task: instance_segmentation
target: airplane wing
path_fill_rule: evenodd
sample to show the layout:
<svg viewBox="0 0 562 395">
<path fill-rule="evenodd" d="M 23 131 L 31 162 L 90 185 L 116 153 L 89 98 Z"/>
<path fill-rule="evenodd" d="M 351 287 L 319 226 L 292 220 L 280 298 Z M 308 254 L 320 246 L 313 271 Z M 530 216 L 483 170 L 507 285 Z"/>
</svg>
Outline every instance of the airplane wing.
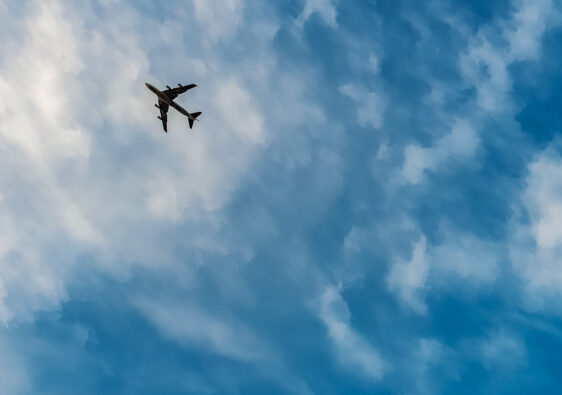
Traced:
<svg viewBox="0 0 562 395">
<path fill-rule="evenodd" d="M 160 116 L 159 118 L 162 122 L 164 131 L 167 133 L 167 112 L 169 107 L 167 103 L 164 102 L 159 99 L 158 102 L 158 106 L 160 110 Z"/>
<path fill-rule="evenodd" d="M 173 100 L 174 99 L 179 95 L 197 86 L 196 84 L 191 84 L 183 86 L 179 84 L 178 83 L 179 86 L 175 88 L 169 88 L 168 86 L 168 89 L 163 91 L 169 98 Z"/>
</svg>

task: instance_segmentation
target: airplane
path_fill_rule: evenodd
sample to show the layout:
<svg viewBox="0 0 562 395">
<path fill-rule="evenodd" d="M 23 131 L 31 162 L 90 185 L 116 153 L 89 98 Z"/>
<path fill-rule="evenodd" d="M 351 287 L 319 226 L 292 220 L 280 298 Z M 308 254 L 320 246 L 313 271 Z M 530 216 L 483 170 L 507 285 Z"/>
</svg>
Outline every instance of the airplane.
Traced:
<svg viewBox="0 0 562 395">
<path fill-rule="evenodd" d="M 146 87 L 158 97 L 158 104 L 154 104 L 160 111 L 160 116 L 157 117 L 162 121 L 164 131 L 167 133 L 167 112 L 170 106 L 172 107 L 189 119 L 189 124 L 190 130 L 193 126 L 194 122 L 201 112 L 190 113 L 182 107 L 173 101 L 177 96 L 198 85 L 192 84 L 184 86 L 180 84 L 175 88 L 170 88 L 167 84 L 166 86 L 167 90 L 161 91 L 149 83 L 145 83 Z"/>
</svg>

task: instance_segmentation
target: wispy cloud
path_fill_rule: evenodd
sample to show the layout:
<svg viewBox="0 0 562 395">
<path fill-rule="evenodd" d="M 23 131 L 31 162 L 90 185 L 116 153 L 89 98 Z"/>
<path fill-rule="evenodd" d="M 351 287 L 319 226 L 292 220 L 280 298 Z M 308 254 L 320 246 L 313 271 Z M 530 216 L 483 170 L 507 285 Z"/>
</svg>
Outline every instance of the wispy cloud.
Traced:
<svg viewBox="0 0 562 395">
<path fill-rule="evenodd" d="M 387 282 L 388 288 L 392 291 L 396 291 L 404 303 L 410 307 L 415 311 L 419 313 L 424 313 L 426 309 L 423 299 L 423 291 L 426 285 L 426 280 L 428 275 L 429 263 L 425 255 L 426 251 L 426 241 L 423 237 L 415 246 L 410 260 L 395 263 L 391 268 L 387 278 Z"/>
<path fill-rule="evenodd" d="M 196 306 L 178 305 L 153 298 L 144 298 L 134 302 L 137 307 L 157 326 L 164 336 L 176 341 L 187 347 L 201 347 L 208 348 L 221 355 L 245 361 L 252 361 L 263 357 L 265 350 L 256 336 L 242 324 L 224 320 Z"/>
<path fill-rule="evenodd" d="M 337 357 L 340 362 L 344 367 L 352 372 L 366 377 L 372 380 L 379 380 L 383 377 L 385 365 L 382 359 L 376 350 L 371 347 L 350 325 L 350 312 L 338 289 L 334 287 L 328 287 L 323 291 L 319 301 L 319 315 L 327 328 L 329 337 L 333 343 Z"/>
<path fill-rule="evenodd" d="M 345 3 L 331 0 L 272 3 L 232 0 L 122 3 L 55 0 L 18 2 L 0 2 L 0 217 L 0 392 L 12 393 L 76 391 L 77 386 L 56 374 L 70 371 L 99 385 L 90 392 L 270 392 L 309 393 L 398 392 L 433 393 L 525 391 L 530 381 L 546 393 L 554 381 L 549 357 L 559 352 L 555 316 L 560 315 L 560 272 L 557 265 L 560 250 L 559 141 L 548 141 L 558 128 L 557 113 L 544 114 L 542 104 L 557 105 L 559 5 L 554 1 L 467 2 L 453 6 L 444 1 Z M 192 132 L 183 118 L 171 113 L 168 135 L 162 134 L 145 81 L 159 85 L 194 82 L 200 87 L 177 99 L 190 110 L 204 113 Z M 528 312 L 541 315 L 554 329 L 528 324 Z M 529 367 L 529 382 L 508 373 Z M 56 354 L 61 366 L 44 363 Z"/>
<path fill-rule="evenodd" d="M 296 20 L 297 24 L 302 26 L 308 19 L 312 15 L 316 13 L 320 15 L 325 22 L 332 27 L 336 27 L 337 25 L 336 19 L 337 13 L 335 5 L 337 4 L 338 0 L 306 0 L 305 3 L 304 8 L 301 13 Z"/>
<path fill-rule="evenodd" d="M 445 164 L 449 160 L 465 160 L 473 155 L 478 147 L 479 141 L 478 134 L 469 121 L 457 119 L 451 128 L 451 132 L 438 140 L 434 146 L 426 148 L 414 145 L 407 146 L 405 150 L 405 161 L 402 171 L 402 175 L 406 181 L 413 184 L 423 181 L 424 172 L 438 169 Z"/>
</svg>

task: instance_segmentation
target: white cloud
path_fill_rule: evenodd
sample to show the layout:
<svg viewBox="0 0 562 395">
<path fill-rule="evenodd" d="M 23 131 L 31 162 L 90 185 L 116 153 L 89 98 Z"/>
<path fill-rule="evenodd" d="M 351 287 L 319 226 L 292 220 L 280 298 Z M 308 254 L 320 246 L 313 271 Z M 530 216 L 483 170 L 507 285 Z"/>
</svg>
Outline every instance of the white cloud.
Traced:
<svg viewBox="0 0 562 395">
<path fill-rule="evenodd" d="M 480 357 L 483 364 L 489 370 L 499 369 L 503 371 L 506 369 L 514 369 L 524 366 L 527 362 L 527 355 L 524 343 L 517 337 L 502 331 L 496 331 L 487 338 L 479 341 Z"/>
<path fill-rule="evenodd" d="M 243 9 L 243 3 L 239 0 L 219 0 L 210 2 L 206 0 L 193 0 L 195 15 L 202 23 L 200 28 L 205 29 L 206 33 L 203 37 L 207 37 L 214 41 L 223 38 L 229 38 L 241 22 Z"/>
<path fill-rule="evenodd" d="M 518 7 L 516 12 L 512 15 L 512 19 L 508 22 L 503 34 L 509 44 L 509 56 L 512 61 L 529 60 L 536 60 L 539 56 L 542 36 L 547 29 L 561 22 L 560 13 L 553 5 L 552 0 L 518 0 L 514 2 Z"/>
<path fill-rule="evenodd" d="M 336 27 L 337 25 L 336 19 L 337 15 L 336 7 L 339 0 L 306 0 L 306 2 L 303 10 L 296 20 L 297 25 L 302 26 L 309 18 L 312 14 L 317 13 L 320 15 L 326 24 L 332 27 Z"/>
<path fill-rule="evenodd" d="M 59 275 L 65 271 L 60 261 L 51 267 L 44 265 L 41 249 L 43 240 L 57 237 L 57 232 L 63 231 L 75 241 L 94 245 L 100 243 L 100 234 L 84 215 L 77 202 L 64 192 L 62 173 L 73 173 L 66 167 L 73 166 L 79 167 L 87 162 L 91 147 L 91 139 L 76 118 L 76 112 L 67 110 L 72 107 L 73 93 L 65 89 L 85 66 L 77 53 L 79 44 L 75 38 L 74 31 L 80 31 L 80 25 L 66 17 L 63 7 L 57 2 L 42 2 L 32 9 L 23 24 L 26 33 L 16 51 L 5 58 L 0 79 L 0 95 L 4 98 L 0 103 L 0 149 L 2 153 L 2 164 L 0 172 L 0 188 L 3 197 L 0 201 L 2 246 L 0 250 L 0 285 L 2 293 L 0 322 L 5 323 L 17 314 L 27 317 L 29 310 L 53 306 L 64 294 Z"/>
<path fill-rule="evenodd" d="M 253 333 L 243 325 L 231 319 L 227 319 L 224 314 L 211 314 L 208 310 L 184 303 L 168 302 L 152 298 L 139 298 L 134 303 L 156 326 L 165 337 L 177 341 L 187 347 L 203 347 L 224 356 L 245 361 L 251 361 L 263 357 L 265 353 L 264 347 Z"/>
<path fill-rule="evenodd" d="M 402 177 L 408 182 L 414 184 L 420 183 L 423 179 L 425 170 L 436 170 L 445 162 L 451 159 L 462 160 L 471 157 L 475 152 L 480 142 L 479 136 L 473 126 L 468 120 L 456 119 L 450 133 L 439 139 L 434 146 L 426 148 L 416 145 L 410 145 L 405 148 L 405 160 L 402 170 Z"/>
<path fill-rule="evenodd" d="M 470 45 L 466 53 L 461 56 L 460 61 L 460 68 L 467 81 L 476 88 L 478 96 L 477 103 L 482 110 L 489 112 L 499 112 L 507 109 L 509 104 L 508 95 L 511 89 L 511 79 L 507 70 L 509 63 L 504 49 L 498 48 L 490 43 L 485 35 L 480 32 L 472 45 Z"/>
<path fill-rule="evenodd" d="M 364 127 L 371 127 L 375 129 L 379 129 L 383 126 L 384 114 L 387 104 L 380 94 L 365 89 L 359 86 L 352 84 L 346 84 L 339 88 L 340 92 L 349 97 L 357 104 L 357 120 L 359 124 Z"/>
<path fill-rule="evenodd" d="M 410 145 L 405 148 L 405 161 L 402 171 L 403 178 L 409 183 L 416 184 L 422 181 L 425 170 L 437 171 L 450 158 L 471 157 L 475 152 L 480 140 L 478 125 L 482 123 L 483 116 L 487 117 L 500 114 L 512 117 L 516 107 L 511 97 L 512 89 L 512 82 L 508 67 L 516 61 L 529 60 L 538 60 L 542 37 L 545 31 L 561 22 L 560 14 L 550 0 L 541 0 L 537 2 L 528 0 L 517 0 L 512 3 L 515 10 L 508 18 L 496 20 L 481 26 L 474 36 L 466 38 L 469 31 L 464 24 L 459 31 L 467 41 L 467 48 L 459 55 L 459 68 L 467 87 L 474 88 L 477 94 L 476 101 L 477 108 L 473 109 L 470 117 L 457 117 L 452 133 L 438 140 L 436 144 L 430 147 L 422 147 L 418 145 Z M 432 89 L 427 98 L 428 104 L 440 106 L 446 102 L 445 97 L 457 95 L 438 81 L 431 81 Z M 442 11 L 443 6 L 437 3 L 432 6 L 438 16 L 453 27 L 457 18 Z M 427 30 L 426 26 L 416 18 L 409 21 L 421 31 Z M 448 119 L 451 115 L 443 114 L 444 119 Z"/>
<path fill-rule="evenodd" d="M 294 145 L 285 151 L 272 150 L 287 171 L 319 162 L 328 178 L 312 177 L 313 213 L 323 211 L 316 202 L 336 196 L 344 184 L 341 157 L 328 146 L 313 152 L 299 125 L 303 122 L 323 138 L 340 138 L 339 130 L 326 137 L 325 129 L 312 127 L 327 120 L 323 113 L 306 94 L 309 70 L 287 75 L 275 69 L 275 59 L 269 48 L 275 21 L 268 20 L 254 30 L 255 57 L 238 66 L 214 51 L 214 45 L 227 44 L 244 28 L 242 1 L 224 0 L 219 4 L 194 0 L 195 27 L 185 23 L 183 12 L 161 22 L 141 17 L 127 3 L 109 2 L 108 23 L 102 23 L 91 9 L 63 1 L 30 2 L 16 45 L 0 44 L 4 54 L 0 68 L 0 99 L 0 119 L 0 323 L 30 319 L 37 310 L 55 308 L 66 296 L 66 283 L 79 263 L 77 259 L 84 252 L 94 256 L 99 269 L 125 278 L 132 264 L 148 265 L 154 270 L 167 271 L 173 258 L 163 235 L 179 222 L 188 229 L 181 233 L 195 252 L 212 251 L 224 257 L 233 248 L 247 249 L 245 256 L 252 257 L 252 246 L 234 246 L 222 239 L 222 208 L 229 203 L 241 180 L 273 139 Z M 490 283 L 497 274 L 496 249 L 470 236 L 456 235 L 438 247 L 427 246 L 424 237 L 415 245 L 411 259 L 393 263 L 386 284 L 408 306 L 418 313 L 425 312 L 424 292 L 435 284 L 429 273 L 452 273 L 463 279 Z M 137 306 L 165 336 L 184 345 L 201 347 L 238 360 L 257 361 L 266 351 L 254 332 L 234 318 L 212 313 L 196 305 L 139 298 Z M 499 110 L 510 88 L 508 62 L 538 57 L 542 15 L 537 17 L 530 2 L 503 30 L 510 47 L 499 50 L 483 33 L 474 39 L 461 61 L 466 80 L 478 88 L 480 109 Z M 557 269 L 561 236 L 555 227 L 559 209 L 557 182 L 542 179 L 540 174 L 559 174 L 559 165 L 547 163 L 531 170 L 529 191 L 545 189 L 545 198 L 528 195 L 526 205 L 533 212 L 528 233 L 540 248 L 519 266 L 533 285 L 557 290 L 562 282 L 562 272 Z M 317 313 L 327 329 L 339 363 L 360 375 L 379 381 L 385 373 L 385 364 L 374 347 L 352 326 L 349 309 L 338 289 L 329 287 L 321 294 Z M 431 147 L 407 146 L 401 175 L 409 183 L 420 183 L 425 171 L 474 156 L 480 141 L 475 120 L 458 117 L 449 131 Z M 203 110 L 202 120 L 188 136 L 185 120 L 171 113 L 169 135 L 163 134 L 144 81 L 164 84 L 189 75 L 201 86 L 184 99 L 190 109 Z M 339 89 L 356 103 L 358 124 L 380 130 L 385 123 L 386 101 L 382 94 L 349 83 Z M 315 12 L 330 26 L 337 26 L 334 1 L 308 1 L 297 22 L 303 24 Z M 437 341 L 420 342 L 419 356 L 430 365 L 443 350 Z M 369 237 L 355 227 L 345 240 L 346 251 L 355 254 Z M 494 340 L 482 345 L 483 354 L 494 361 L 494 350 L 509 349 L 510 341 Z M 380 160 L 393 157 L 393 139 L 381 145 L 377 154 Z M 387 232 L 387 240 L 415 232 L 414 225 Z M 262 212 L 268 234 L 275 234 L 275 221 L 265 207 Z M 380 61 L 372 56 L 367 63 L 374 73 L 380 69 Z M 272 125 L 290 126 L 273 136 Z M 4 384 L 16 389 L 24 379 L 19 379 Z M 266 115 L 267 107 L 280 110 Z M 182 36 L 193 46 L 184 47 Z M 401 190 L 387 193 L 397 197 Z M 270 84 L 272 74 L 278 83 Z M 229 74 L 221 73 L 226 64 Z"/>
<path fill-rule="evenodd" d="M 185 16 L 183 8 L 163 22 L 141 15 L 129 2 L 100 2 L 103 17 L 86 4 L 62 0 L 30 1 L 22 16 L 20 42 L 4 51 L 0 71 L 0 93 L 13 99 L 0 101 L 0 325 L 15 325 L 23 320 L 32 320 L 37 311 L 55 309 L 66 300 L 68 283 L 77 278 L 85 255 L 92 277 L 99 271 L 125 282 L 133 275 L 148 269 L 151 278 L 182 276 L 183 284 L 169 283 L 165 293 L 170 299 L 152 298 L 140 292 L 134 304 L 165 337 L 186 347 L 195 347 L 233 359 L 250 362 L 260 374 L 300 393 L 310 393 L 305 382 L 295 377 L 276 353 L 267 348 L 255 332 L 235 317 L 209 311 L 196 302 L 187 305 L 170 296 L 190 280 L 206 254 L 240 257 L 238 265 L 252 258 L 253 247 L 226 233 L 224 211 L 245 176 L 273 138 L 296 145 L 291 149 L 276 151 L 282 166 L 316 164 L 323 174 L 328 168 L 333 176 L 328 182 L 319 176 L 310 189 L 324 200 L 336 195 L 343 182 L 339 154 L 327 148 L 316 151 L 298 126 L 323 124 L 327 118 L 307 93 L 307 72 L 278 71 L 271 43 L 277 21 L 260 15 L 259 22 L 220 27 L 223 16 L 209 14 L 209 6 L 200 2 L 197 21 L 215 26 L 207 30 L 190 23 L 194 15 Z M 162 132 L 153 96 L 144 86 L 144 81 L 158 85 L 195 82 L 200 86 L 177 100 L 191 111 L 202 111 L 201 121 L 190 132 L 185 119 L 171 111 L 168 135 Z M 214 48 L 237 38 L 241 30 L 252 38 L 252 58 L 233 61 L 226 50 Z M 240 282 L 228 271 L 222 272 L 222 285 L 235 287 L 233 298 L 252 299 L 251 291 L 230 284 Z M 273 235 L 277 229 L 266 206 L 261 217 L 253 220 Z M 238 2 L 226 2 L 226 12 L 242 5 Z M 313 212 L 327 209 L 314 201 Z M 241 18 L 245 15 L 238 7 L 233 12 Z M 178 247 L 189 256 L 177 257 Z M 281 124 L 285 133 L 272 133 Z"/>
<path fill-rule="evenodd" d="M 389 290 L 395 292 L 403 304 L 419 314 L 426 313 L 425 294 L 431 289 L 446 289 L 452 286 L 458 286 L 458 281 L 451 283 L 452 279 L 461 280 L 465 285 L 482 286 L 489 285 L 495 281 L 500 273 L 499 268 L 499 261 L 502 256 L 501 247 L 491 242 L 487 242 L 469 234 L 460 234 L 449 226 L 441 224 L 440 231 L 447 235 L 441 244 L 428 246 L 426 240 L 423 235 L 415 245 L 410 260 L 399 260 L 391 265 L 387 278 L 387 286 Z M 358 249 L 356 240 L 353 247 Z"/>
<path fill-rule="evenodd" d="M 431 249 L 431 253 L 432 269 L 439 272 L 441 276 L 449 274 L 453 274 L 466 281 L 471 281 L 476 284 L 484 284 L 493 282 L 497 277 L 499 273 L 498 262 L 501 255 L 500 251 L 500 247 L 493 243 L 479 239 L 469 234 L 462 235 L 444 226 L 444 231 L 447 235 L 445 242 Z"/>
<path fill-rule="evenodd" d="M 341 296 L 339 290 L 334 287 L 327 287 L 320 296 L 318 313 L 321 319 L 327 327 L 329 336 L 335 348 L 337 357 L 342 366 L 355 373 L 366 377 L 372 380 L 380 380 L 384 373 L 385 365 L 378 352 L 371 347 L 350 325 L 350 313 L 346 303 Z"/>
<path fill-rule="evenodd" d="M 562 230 L 559 225 L 562 218 L 562 182 L 559 176 L 562 169 L 562 162 L 561 158 L 547 154 L 538 156 L 537 160 L 529 165 L 529 173 L 527 181 L 527 189 L 524 196 L 525 201 L 532 221 L 531 230 L 539 248 L 548 248 L 557 246 L 562 244 Z"/>
<path fill-rule="evenodd" d="M 426 256 L 426 241 L 423 235 L 414 248 L 410 261 L 398 261 L 392 265 L 387 278 L 387 285 L 389 290 L 397 292 L 402 302 L 418 313 L 426 313 L 426 307 L 423 300 L 425 288 L 429 270 L 429 263 Z"/>
<path fill-rule="evenodd" d="M 512 83 L 507 67 L 515 61 L 528 60 L 537 60 L 539 55 L 542 36 L 546 29 L 560 23 L 560 15 L 550 0 L 518 0 L 514 2 L 516 10 L 507 20 L 498 21 L 494 24 L 482 27 L 470 44 L 466 52 L 460 58 L 460 67 L 467 82 L 475 87 L 478 93 L 477 103 L 482 110 L 490 112 L 499 112 L 512 109 L 512 105 L 509 95 L 512 88 Z M 507 46 L 500 44 L 504 41 L 500 38 L 507 40 Z M 500 33 L 498 38 L 498 29 Z"/>
<path fill-rule="evenodd" d="M 267 140 L 267 127 L 259 105 L 248 87 L 255 76 L 243 67 L 228 66 L 229 75 L 220 75 L 200 65 L 225 63 L 221 55 L 196 43 L 186 52 L 180 39 L 163 47 L 161 40 L 169 40 L 168 29 L 177 34 L 183 31 L 180 11 L 175 20 L 159 22 L 143 17 L 131 5 L 115 2 L 100 4 L 112 10 L 102 22 L 94 9 L 73 2 L 50 0 L 29 2 L 18 25 L 22 32 L 14 37 L 18 45 L 4 46 L 0 75 L 0 195 L 0 322 L 27 319 L 37 310 L 55 308 L 66 296 L 65 287 L 81 253 L 95 256 L 99 269 L 125 277 L 133 262 L 154 267 L 172 258 L 158 231 L 186 220 L 201 229 L 194 242 L 201 248 L 225 249 L 218 241 L 201 241 L 217 221 L 218 212 L 228 200 L 259 150 L 263 149 Z M 190 92 L 188 109 L 203 110 L 202 120 L 187 137 L 187 121 L 170 112 L 170 133 L 163 135 L 152 104 L 154 99 L 144 86 L 145 80 L 164 85 L 175 72 L 196 80 L 202 87 Z M 260 77 L 267 82 L 273 66 L 267 45 L 271 37 L 268 33 L 255 42 L 266 52 L 254 58 L 254 64 L 262 68 Z M 235 26 L 224 31 L 208 30 L 207 40 L 231 40 Z M 208 12 L 207 6 L 199 2 L 198 17 L 217 26 L 224 24 Z M 236 1 L 225 1 L 224 12 L 239 12 L 241 5 Z M 157 62 L 165 56 L 162 47 L 170 53 L 174 68 Z M 149 70 L 160 75 L 161 81 L 149 74 Z"/>
<path fill-rule="evenodd" d="M 526 293 L 526 303 L 528 308 L 535 309 L 560 310 L 559 297 L 562 293 L 562 268 L 560 257 L 562 250 L 562 233 L 559 225 L 562 218 L 562 183 L 559 176 L 562 171 L 562 160 L 554 148 L 550 148 L 538 155 L 528 168 L 527 187 L 522 197 L 522 208 L 528 215 L 528 220 L 524 220 L 514 217 L 512 227 L 513 231 L 510 243 L 510 251 L 513 264 L 516 270 L 524 281 Z"/>
</svg>

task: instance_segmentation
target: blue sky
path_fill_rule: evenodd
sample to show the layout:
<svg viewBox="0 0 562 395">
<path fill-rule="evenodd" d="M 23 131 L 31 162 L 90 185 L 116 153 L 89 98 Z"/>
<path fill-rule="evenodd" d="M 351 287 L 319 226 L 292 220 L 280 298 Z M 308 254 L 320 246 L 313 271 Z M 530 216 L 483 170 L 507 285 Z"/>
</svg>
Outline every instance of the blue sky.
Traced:
<svg viewBox="0 0 562 395">
<path fill-rule="evenodd" d="M 299 0 L 268 2 L 245 0 L 98 1 L 6 0 L 0 3 L 0 251 L 0 394 L 315 394 L 558 393 L 562 345 L 562 227 L 562 141 L 560 137 L 562 10 L 556 1 L 541 0 L 446 2 Z M 191 132 L 184 117 L 170 112 L 168 135 L 163 134 L 146 81 L 158 86 L 193 83 L 199 86 L 177 100 L 189 110 L 204 112 Z"/>
</svg>

